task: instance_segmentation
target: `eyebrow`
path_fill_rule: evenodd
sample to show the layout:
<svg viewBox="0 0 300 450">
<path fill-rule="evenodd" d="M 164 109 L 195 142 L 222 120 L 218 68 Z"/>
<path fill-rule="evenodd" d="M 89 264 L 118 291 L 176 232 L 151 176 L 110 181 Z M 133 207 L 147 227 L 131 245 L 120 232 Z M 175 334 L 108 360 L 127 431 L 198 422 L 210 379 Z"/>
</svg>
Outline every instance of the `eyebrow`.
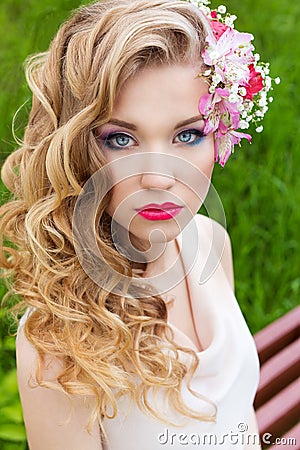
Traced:
<svg viewBox="0 0 300 450">
<path fill-rule="evenodd" d="M 197 115 L 185 120 L 178 123 L 175 127 L 175 129 L 179 128 L 183 126 L 191 124 L 198 121 L 203 120 L 203 116 L 201 115 Z"/>
<path fill-rule="evenodd" d="M 131 123 L 115 118 L 111 118 L 108 123 L 111 124 L 116 125 L 133 130 L 133 131 L 137 131 L 137 126 Z M 181 127 L 204 119 L 202 115 L 197 115 L 185 120 L 180 122 L 176 125 L 174 129 L 177 129 Z"/>
<path fill-rule="evenodd" d="M 134 131 L 137 131 L 137 126 L 131 123 L 121 120 L 120 120 L 116 118 L 111 118 L 108 123 L 111 124 L 117 125 L 122 127 L 130 129 Z"/>
</svg>

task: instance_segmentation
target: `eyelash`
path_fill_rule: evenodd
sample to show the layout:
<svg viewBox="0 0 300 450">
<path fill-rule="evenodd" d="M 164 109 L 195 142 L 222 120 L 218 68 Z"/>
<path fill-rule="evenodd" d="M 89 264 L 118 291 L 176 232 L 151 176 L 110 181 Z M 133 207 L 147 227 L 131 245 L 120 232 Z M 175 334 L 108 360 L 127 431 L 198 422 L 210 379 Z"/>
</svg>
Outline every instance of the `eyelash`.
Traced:
<svg viewBox="0 0 300 450">
<path fill-rule="evenodd" d="M 187 145 L 191 146 L 199 144 L 202 139 L 204 138 L 204 132 L 196 129 L 186 129 L 188 130 L 184 130 L 177 134 L 176 138 L 181 135 L 186 134 L 196 135 L 195 136 L 195 140 L 191 142 L 186 142 L 186 143 L 181 141 L 180 143 L 184 144 L 182 145 Z"/>
<path fill-rule="evenodd" d="M 119 150 L 128 149 L 132 147 L 136 146 L 137 143 L 135 139 L 126 133 L 122 132 L 113 132 L 102 138 L 103 144 L 111 150 Z M 204 135 L 203 131 L 195 129 L 187 129 L 178 133 L 173 141 L 175 143 L 184 145 L 191 146 L 199 144 L 202 139 L 203 139 Z M 120 137 L 124 139 L 125 138 L 134 142 L 134 145 L 116 145 L 112 144 L 112 141 Z M 182 142 L 184 141 L 175 142 L 175 139 L 184 134 L 189 135 L 195 135 L 195 139 L 191 142 Z"/>
<path fill-rule="evenodd" d="M 114 133 L 110 133 L 107 137 L 103 138 L 103 141 L 104 145 L 110 149 L 115 150 L 126 149 L 130 147 L 132 147 L 132 145 L 128 147 L 129 146 L 123 146 L 113 145 L 112 143 L 113 139 L 117 139 L 119 137 L 126 138 L 133 141 L 135 146 L 136 144 L 136 142 L 134 138 L 133 138 L 129 135 L 123 132 L 112 132 Z"/>
</svg>

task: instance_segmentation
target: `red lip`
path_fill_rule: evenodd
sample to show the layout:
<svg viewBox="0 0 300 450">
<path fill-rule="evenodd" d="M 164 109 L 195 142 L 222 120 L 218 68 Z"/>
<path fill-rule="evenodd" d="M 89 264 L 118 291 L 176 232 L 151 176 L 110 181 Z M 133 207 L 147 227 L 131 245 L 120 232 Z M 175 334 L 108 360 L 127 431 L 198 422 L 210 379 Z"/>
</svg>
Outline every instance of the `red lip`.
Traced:
<svg viewBox="0 0 300 450">
<path fill-rule="evenodd" d="M 159 210 L 163 210 L 165 211 L 169 209 L 182 208 L 182 206 L 175 204 L 171 202 L 166 202 L 162 204 L 157 204 L 153 203 L 146 205 L 138 209 L 137 211 L 147 210 L 152 209 Z"/>
<path fill-rule="evenodd" d="M 170 202 L 166 202 L 162 204 L 155 204 L 153 203 L 146 205 L 139 209 L 137 209 L 137 213 L 144 218 L 148 220 L 154 221 L 161 220 L 169 220 L 176 216 L 182 209 L 184 207 Z"/>
</svg>

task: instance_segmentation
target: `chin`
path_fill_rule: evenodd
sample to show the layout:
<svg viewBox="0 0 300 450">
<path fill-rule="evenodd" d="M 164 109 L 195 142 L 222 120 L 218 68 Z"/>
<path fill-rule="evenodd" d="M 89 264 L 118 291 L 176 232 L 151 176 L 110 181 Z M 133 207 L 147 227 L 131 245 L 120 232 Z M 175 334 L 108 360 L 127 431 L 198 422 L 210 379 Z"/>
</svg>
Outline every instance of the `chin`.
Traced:
<svg viewBox="0 0 300 450">
<path fill-rule="evenodd" d="M 169 242 L 173 240 L 182 232 L 183 228 L 176 220 L 172 219 L 167 221 L 157 221 L 149 222 L 145 223 L 145 219 L 139 226 L 134 226 L 130 227 L 130 233 L 136 239 L 145 244 L 149 245 L 149 242 L 153 244 L 163 244 Z"/>
</svg>

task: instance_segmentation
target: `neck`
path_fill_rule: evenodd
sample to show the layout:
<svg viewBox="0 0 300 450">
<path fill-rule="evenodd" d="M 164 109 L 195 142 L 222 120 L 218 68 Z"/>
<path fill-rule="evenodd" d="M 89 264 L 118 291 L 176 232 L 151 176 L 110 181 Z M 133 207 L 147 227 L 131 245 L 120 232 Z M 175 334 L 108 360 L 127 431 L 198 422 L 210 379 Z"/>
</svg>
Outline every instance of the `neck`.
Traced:
<svg viewBox="0 0 300 450">
<path fill-rule="evenodd" d="M 165 272 L 175 263 L 178 253 L 175 240 L 164 243 L 158 243 L 152 244 L 151 248 L 147 254 L 147 266 L 143 277 L 153 277 L 157 275 L 161 274 Z"/>
</svg>

